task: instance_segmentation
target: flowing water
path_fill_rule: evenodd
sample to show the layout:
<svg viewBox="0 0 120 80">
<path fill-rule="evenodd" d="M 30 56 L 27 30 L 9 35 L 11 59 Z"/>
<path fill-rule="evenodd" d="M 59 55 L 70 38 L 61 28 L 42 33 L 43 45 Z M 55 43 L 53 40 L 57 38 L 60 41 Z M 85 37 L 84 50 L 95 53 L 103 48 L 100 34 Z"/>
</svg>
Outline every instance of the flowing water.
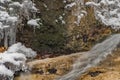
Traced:
<svg viewBox="0 0 120 80">
<path fill-rule="evenodd" d="M 111 36 L 101 43 L 99 43 L 96 45 L 89 51 L 81 56 L 80 57 L 74 64 L 73 67 L 72 71 L 65 75 L 55 80 L 76 80 L 77 76 L 78 77 L 88 69 L 88 68 L 96 66 L 99 62 L 105 59 L 107 55 L 111 54 L 114 49 L 119 45 L 120 41 L 120 34 L 116 34 Z"/>
</svg>

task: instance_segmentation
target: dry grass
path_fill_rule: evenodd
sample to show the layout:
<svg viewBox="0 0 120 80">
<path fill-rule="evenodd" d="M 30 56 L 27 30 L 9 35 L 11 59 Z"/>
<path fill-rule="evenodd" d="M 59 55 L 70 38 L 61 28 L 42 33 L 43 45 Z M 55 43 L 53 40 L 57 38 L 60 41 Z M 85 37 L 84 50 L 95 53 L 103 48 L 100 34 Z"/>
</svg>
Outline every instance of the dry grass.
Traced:
<svg viewBox="0 0 120 80">
<path fill-rule="evenodd" d="M 50 58 L 42 60 L 38 60 L 28 63 L 28 64 L 33 70 L 33 72 L 43 70 L 44 73 L 43 74 L 35 73 L 30 74 L 26 75 L 21 76 L 23 77 L 18 77 L 14 80 L 53 80 L 58 77 L 62 75 L 63 75 L 71 70 L 73 62 L 82 54 L 80 53 L 76 54 L 73 54 L 65 56 L 62 56 L 54 58 Z M 120 49 L 116 49 L 118 50 L 114 51 L 112 55 L 110 55 L 105 59 L 107 60 L 102 61 L 98 66 L 94 67 L 91 68 L 80 77 L 79 76 L 78 80 L 120 80 L 120 53 L 119 55 Z M 48 71 L 48 69 L 50 69 L 53 68 L 57 69 L 57 72 L 54 74 L 50 74 Z M 21 78 L 25 77 L 24 78 L 24 79 Z"/>
<path fill-rule="evenodd" d="M 120 53 L 119 55 L 120 51 L 120 48 L 118 49 L 117 50 L 113 52 L 114 53 L 110 55 L 96 67 L 92 68 L 89 69 L 86 73 L 82 75 L 83 76 L 78 79 L 79 80 L 120 80 Z M 93 74 L 88 74 L 91 72 Z M 92 75 L 97 75 L 95 76 L 90 76 Z M 96 73 L 99 72 L 101 73 Z"/>
<path fill-rule="evenodd" d="M 36 60 L 28 63 L 28 64 L 32 69 L 32 74 L 28 74 L 20 77 L 16 77 L 15 80 L 54 80 L 56 78 L 62 75 L 63 75 L 68 72 L 72 69 L 72 66 L 75 60 L 79 57 L 80 57 L 81 54 L 85 54 L 83 53 L 77 53 L 75 54 L 74 54 L 63 56 L 58 57 L 54 58 L 49 58 L 41 60 Z M 53 68 L 57 70 L 54 74 L 49 73 L 48 69 L 53 69 Z M 40 74 L 40 72 L 38 71 L 42 71 L 43 73 L 44 74 Z M 24 76 L 24 79 L 23 78 Z"/>
</svg>

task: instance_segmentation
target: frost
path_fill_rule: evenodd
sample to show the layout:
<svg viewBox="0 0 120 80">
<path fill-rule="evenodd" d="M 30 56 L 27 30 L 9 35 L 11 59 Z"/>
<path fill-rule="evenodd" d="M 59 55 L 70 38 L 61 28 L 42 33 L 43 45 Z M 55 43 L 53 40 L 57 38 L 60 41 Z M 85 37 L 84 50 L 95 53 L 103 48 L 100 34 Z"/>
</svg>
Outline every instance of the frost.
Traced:
<svg viewBox="0 0 120 80">
<path fill-rule="evenodd" d="M 69 8 L 70 6 L 70 8 L 76 5 L 76 3 L 74 2 L 69 4 L 68 3 L 65 7 L 65 8 Z"/>
<path fill-rule="evenodd" d="M 56 18 L 55 22 L 58 23 L 58 20 Z"/>
<path fill-rule="evenodd" d="M 45 3 L 43 4 L 45 8 L 49 8 L 48 7 Z"/>
<path fill-rule="evenodd" d="M 15 43 L 16 41 L 16 35 L 18 26 L 21 27 L 23 27 L 23 25 L 21 25 L 24 17 L 25 20 L 26 18 L 26 21 L 32 20 L 34 17 L 34 23 L 31 22 L 32 25 L 30 26 L 35 26 L 37 25 L 38 27 L 39 23 L 38 25 L 35 13 L 39 10 L 35 7 L 35 4 L 30 0 L 24 0 L 16 2 L 12 0 L 0 0 L 0 30 L 1 28 L 0 33 L 0 35 L 4 35 L 5 36 L 1 39 L 4 39 L 4 45 L 2 46 L 8 47 Z M 27 24 L 26 22 L 25 24 Z"/>
<path fill-rule="evenodd" d="M 96 6 L 100 6 L 100 4 L 96 4 L 95 2 L 87 2 L 86 5 L 88 6 L 89 5 Z"/>
<path fill-rule="evenodd" d="M 84 9 L 85 5 L 84 4 L 84 0 L 75 0 L 69 4 L 68 3 L 65 7 L 66 9 L 69 8 L 75 7 L 75 11 L 72 12 L 72 14 L 76 17 L 76 21 L 73 23 L 77 24 L 78 27 L 80 24 L 81 19 L 85 16 L 87 15 L 87 13 Z M 64 0 L 66 4 L 66 2 L 68 1 Z M 63 23 L 64 23 L 64 22 L 63 21 Z"/>
<path fill-rule="evenodd" d="M 28 21 L 27 24 L 31 26 L 37 26 L 38 28 L 39 24 L 38 23 L 39 19 L 32 19 Z"/>
<path fill-rule="evenodd" d="M 0 65 L 0 74 L 2 75 L 13 76 L 14 73 L 10 70 L 5 67 L 4 65 Z"/>
<path fill-rule="evenodd" d="M 9 47 L 7 52 L 12 53 L 16 53 L 16 52 L 24 54 L 27 58 L 32 58 L 36 57 L 36 52 L 31 49 L 32 48 L 27 48 L 23 45 L 21 43 L 17 43 L 15 44 L 10 47 Z"/>
<path fill-rule="evenodd" d="M 8 79 L 7 80 L 11 80 L 11 78 L 13 78 L 15 72 L 21 70 L 23 69 L 21 68 L 25 67 L 22 65 L 25 65 L 26 58 L 25 55 L 24 55 L 20 53 L 10 53 L 6 51 L 6 52 L 0 54 L 0 76 L 1 80 L 5 80 L 4 78 L 10 78 Z"/>
<path fill-rule="evenodd" d="M 14 2 L 9 5 L 11 6 L 22 7 L 22 6 L 23 5 L 18 2 Z"/>
<path fill-rule="evenodd" d="M 0 0 L 0 3 L 11 2 L 11 0 Z"/>
<path fill-rule="evenodd" d="M 0 53 L 0 77 L 2 80 L 6 80 L 5 78 L 9 78 L 7 80 L 13 80 L 12 78 L 14 77 L 14 74 L 16 71 L 25 70 L 27 67 L 25 63 L 27 59 L 28 58 L 32 58 L 36 56 L 36 54 L 32 49 L 28 48 L 27 48 L 23 45 L 21 43 L 17 43 L 8 48 L 8 50 L 3 53 Z"/>
<path fill-rule="evenodd" d="M 62 17 L 60 14 L 59 19 L 63 25 L 64 24 L 66 23 L 64 19 L 63 18 L 64 14 Z M 55 20 L 56 24 L 58 21 L 59 20 Z"/>
<path fill-rule="evenodd" d="M 17 22 L 18 18 L 17 20 L 17 17 L 11 17 L 11 16 L 7 18 L 7 22 L 12 22 L 13 23 Z"/>
<path fill-rule="evenodd" d="M 10 54 L 7 52 L 4 53 L 0 54 L 0 60 L 1 58 L 0 63 L 1 64 L 2 64 L 6 62 L 9 62 L 15 65 L 19 65 L 18 66 L 20 65 L 20 61 L 16 61 L 16 59 L 20 60 L 19 59 L 22 61 L 25 61 L 26 60 L 25 55 L 16 53 L 10 53 Z"/>
<path fill-rule="evenodd" d="M 102 23 L 108 26 L 110 26 L 115 29 L 120 29 L 120 0 L 99 0 L 101 1 L 97 1 L 87 2 L 86 5 L 90 5 L 95 7 L 94 8 L 96 19 L 100 20 Z"/>
</svg>

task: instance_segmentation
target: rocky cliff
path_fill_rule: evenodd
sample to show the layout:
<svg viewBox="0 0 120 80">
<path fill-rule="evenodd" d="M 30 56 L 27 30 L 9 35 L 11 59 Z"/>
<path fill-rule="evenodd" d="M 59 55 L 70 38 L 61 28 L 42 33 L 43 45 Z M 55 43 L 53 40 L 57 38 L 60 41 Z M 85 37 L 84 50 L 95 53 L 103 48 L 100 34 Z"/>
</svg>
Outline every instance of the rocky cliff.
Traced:
<svg viewBox="0 0 120 80">
<path fill-rule="evenodd" d="M 95 44 L 104 40 L 107 36 L 117 32 L 119 32 L 120 31 L 115 31 L 108 27 L 102 24 L 98 21 L 95 18 L 93 8 L 89 6 L 83 6 L 82 9 L 87 11 L 88 14 L 82 18 L 79 25 L 75 24 L 76 18 L 77 17 L 72 14 L 77 13 L 77 6 L 74 6 L 69 8 L 65 8 L 67 4 L 69 4 L 73 2 L 72 0 L 64 0 L 67 2 L 65 2 L 61 0 L 49 0 L 51 1 L 45 0 L 35 0 L 36 5 L 39 9 L 40 11 L 41 12 L 36 15 L 41 18 L 41 26 L 37 33 L 37 35 L 40 34 L 42 35 L 38 36 L 37 37 L 36 34 L 31 33 L 31 30 L 28 30 L 31 28 L 26 28 L 24 31 L 24 35 L 26 33 L 33 36 L 23 38 L 23 41 L 27 41 L 24 43 L 27 44 L 29 46 L 31 46 L 37 50 L 43 51 L 43 52 L 47 50 L 49 52 L 54 52 L 53 49 L 58 52 L 66 52 L 69 54 L 73 52 L 83 51 L 87 51 Z M 49 58 L 41 60 L 37 60 L 30 62 L 28 62 L 28 64 L 31 69 L 30 73 L 24 73 L 19 76 L 16 76 L 15 80 L 53 80 L 69 72 L 72 68 L 72 66 L 76 59 L 82 55 L 80 54 L 86 54 L 84 53 L 74 53 L 74 54 L 62 56 L 54 58 Z M 100 62 L 98 66 L 94 67 L 93 67 L 89 69 L 79 77 L 78 76 L 78 80 L 119 80 L 120 78 L 120 63 L 120 57 L 119 51 L 120 53 L 120 48 L 119 48 L 112 52 L 115 53 L 110 55 L 104 60 L 105 61 Z M 38 43 L 32 39 L 33 37 L 38 38 Z M 34 47 L 35 46 L 31 43 L 43 44 L 39 46 L 38 45 Z M 55 44 L 61 44 L 56 46 L 62 46 L 56 48 Z M 51 34 L 46 37 L 45 37 L 47 33 Z M 48 41 L 50 43 L 44 43 L 44 41 Z M 57 36 L 56 38 L 56 32 L 59 32 Z M 83 0 L 86 1 L 90 1 L 88 0 Z M 60 33 L 65 33 L 63 34 L 59 34 Z M 40 46 L 43 46 L 41 49 Z M 25 31 L 26 29 L 28 32 Z M 60 41 L 64 40 L 63 41 L 63 42 Z M 56 42 L 56 43 L 53 42 L 57 41 Z M 48 31 L 51 30 L 50 32 Z M 51 38 L 52 35 L 52 40 Z M 30 42 L 31 44 L 28 43 Z"/>
<path fill-rule="evenodd" d="M 78 4 L 77 6 L 69 7 L 65 7 L 73 2 L 72 0 L 49 0 L 51 1 L 45 0 L 35 0 L 36 5 L 39 10 L 39 12 L 35 15 L 41 19 L 40 22 L 40 28 L 36 30 L 36 33 L 29 27 L 24 28 L 23 31 L 18 33 L 18 37 L 17 40 L 25 44 L 27 45 L 25 46 L 31 47 L 37 51 L 39 52 L 46 53 L 70 53 L 82 51 L 86 51 L 90 49 L 95 43 L 100 42 L 107 36 L 115 32 L 112 29 L 102 24 L 98 21 L 95 18 L 93 8 L 89 6 L 82 6 L 82 9 L 86 11 L 87 11 L 87 15 L 81 18 L 79 26 L 75 23 L 77 20 L 77 17 L 74 15 L 79 12 L 78 9 Z M 90 0 L 84 0 L 86 2 Z"/>
</svg>

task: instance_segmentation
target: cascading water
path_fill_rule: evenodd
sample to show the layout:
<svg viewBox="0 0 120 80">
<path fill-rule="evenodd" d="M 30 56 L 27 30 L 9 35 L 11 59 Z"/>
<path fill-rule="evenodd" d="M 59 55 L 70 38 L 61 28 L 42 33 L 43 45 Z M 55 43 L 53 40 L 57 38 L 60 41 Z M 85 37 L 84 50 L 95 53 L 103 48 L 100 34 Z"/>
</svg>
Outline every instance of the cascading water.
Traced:
<svg viewBox="0 0 120 80">
<path fill-rule="evenodd" d="M 89 51 L 81 56 L 75 63 L 73 66 L 73 67 L 72 71 L 67 74 L 63 76 L 56 80 L 74 80 L 83 73 L 89 68 L 95 66 L 101 61 L 106 58 L 106 56 L 112 52 L 117 46 L 120 42 L 120 34 L 116 34 L 114 35 L 113 35 L 101 43 L 100 43 L 95 46 Z M 110 26 L 114 29 L 120 29 L 120 8 L 119 3 L 120 5 L 120 0 L 91 0 L 91 2 L 89 2 L 85 3 L 86 6 L 90 6 L 89 5 L 94 7 L 94 10 L 96 19 L 100 21 L 104 24 L 108 26 Z M 79 2 L 84 0 L 78 0 Z M 77 5 L 75 5 L 79 7 L 81 6 Z"/>
<path fill-rule="evenodd" d="M 96 66 L 99 62 L 106 58 L 107 55 L 111 54 L 112 51 L 117 47 L 120 42 L 120 34 L 116 34 L 111 36 L 110 37 L 101 43 L 99 43 L 96 45 L 89 51 L 85 53 L 74 63 L 72 71 L 67 74 L 63 76 L 56 80 L 76 80 L 77 76 L 78 77 L 88 69 L 88 68 Z"/>
</svg>

